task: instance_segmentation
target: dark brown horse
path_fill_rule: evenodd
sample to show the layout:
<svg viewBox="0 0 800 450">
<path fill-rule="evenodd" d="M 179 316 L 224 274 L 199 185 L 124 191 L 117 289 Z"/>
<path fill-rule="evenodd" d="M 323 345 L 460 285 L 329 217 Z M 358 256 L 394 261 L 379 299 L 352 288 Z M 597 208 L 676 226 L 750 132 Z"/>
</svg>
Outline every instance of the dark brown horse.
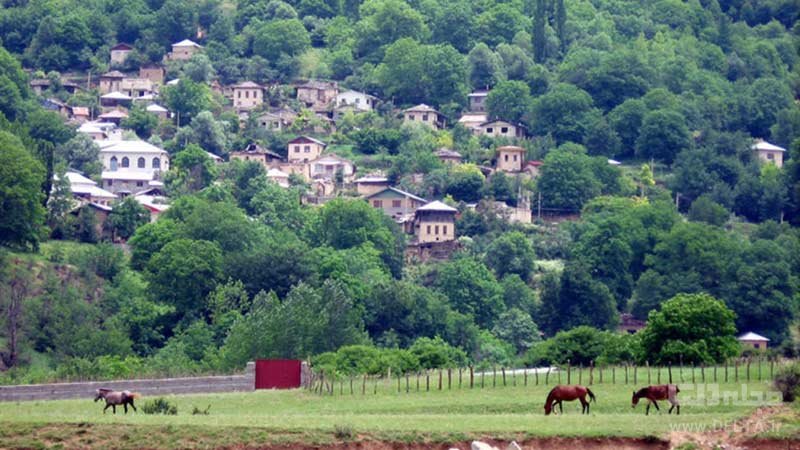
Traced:
<svg viewBox="0 0 800 450">
<path fill-rule="evenodd" d="M 563 414 L 563 406 L 562 401 L 573 401 L 579 399 L 582 405 L 582 413 L 589 414 L 590 404 L 586 399 L 587 395 L 592 401 L 596 401 L 595 396 L 591 390 L 586 387 L 578 385 L 571 386 L 557 385 L 549 392 L 544 408 L 546 416 L 554 410 L 554 406 L 557 404 Z"/>
<path fill-rule="evenodd" d="M 115 391 L 108 389 L 101 388 L 96 390 L 96 396 L 94 400 L 96 402 L 102 399 L 106 400 L 106 405 L 103 411 L 104 415 L 108 407 L 112 407 L 112 410 L 115 415 L 117 405 L 123 405 L 125 413 L 127 414 L 128 410 L 127 406 L 130 405 L 135 412 L 137 410 L 134 404 L 134 399 L 139 398 L 140 394 L 128 391 Z"/>
<path fill-rule="evenodd" d="M 638 403 L 639 399 L 644 398 L 648 400 L 646 411 L 646 415 L 649 415 L 650 404 L 655 406 L 656 410 L 660 410 L 658 405 L 657 400 L 667 400 L 672 404 L 668 412 L 671 414 L 672 410 L 677 407 L 677 414 L 680 415 L 680 406 L 677 395 L 680 391 L 677 385 L 669 384 L 665 385 L 656 385 L 645 387 L 633 393 L 632 400 L 632 407 L 635 407 Z"/>
</svg>

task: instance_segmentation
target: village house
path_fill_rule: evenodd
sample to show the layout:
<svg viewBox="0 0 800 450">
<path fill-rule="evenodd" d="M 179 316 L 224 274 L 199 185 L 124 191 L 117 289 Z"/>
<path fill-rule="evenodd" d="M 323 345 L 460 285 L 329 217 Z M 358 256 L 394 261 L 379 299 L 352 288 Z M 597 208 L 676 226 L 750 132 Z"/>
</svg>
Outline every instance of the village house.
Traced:
<svg viewBox="0 0 800 450">
<path fill-rule="evenodd" d="M 297 116 L 297 114 L 292 110 L 284 108 L 272 111 L 268 111 L 259 115 L 256 119 L 259 126 L 264 129 L 272 131 L 283 131 L 292 124 Z"/>
<path fill-rule="evenodd" d="M 123 73 L 116 70 L 105 73 L 100 76 L 99 83 L 99 90 L 101 94 L 107 94 L 113 92 L 117 92 L 121 91 L 121 83 L 125 76 Z"/>
<path fill-rule="evenodd" d="M 77 172 L 67 171 L 64 176 L 70 182 L 70 188 L 73 198 L 83 203 L 93 203 L 106 206 L 110 206 L 117 197 L 112 193 L 97 186 L 97 183 Z M 54 174 L 54 179 L 58 181 L 58 176 Z"/>
<path fill-rule="evenodd" d="M 157 187 L 155 188 L 150 188 L 135 194 L 133 198 L 149 212 L 150 216 L 150 223 L 155 222 L 160 216 L 164 212 L 169 208 L 168 199 L 163 194 L 163 189 Z"/>
<path fill-rule="evenodd" d="M 488 96 L 488 90 L 477 90 L 469 94 L 468 93 L 469 107 L 469 112 L 486 112 L 486 100 Z"/>
<path fill-rule="evenodd" d="M 429 106 L 424 104 L 421 104 L 404 110 L 404 123 L 420 123 L 438 130 L 444 128 L 444 116 L 442 115 L 436 110 Z"/>
<path fill-rule="evenodd" d="M 462 163 L 462 155 L 455 151 L 445 148 L 440 148 L 435 154 L 439 159 L 442 163 L 449 165 L 456 165 Z"/>
<path fill-rule="evenodd" d="M 163 66 L 156 64 L 147 64 L 139 67 L 139 78 L 145 79 L 149 80 L 156 85 L 163 85 L 166 74 L 166 70 Z"/>
<path fill-rule="evenodd" d="M 351 107 L 356 112 L 364 112 L 373 110 L 375 106 L 376 97 L 368 94 L 352 90 L 348 90 L 335 95 L 335 102 L 336 108 L 347 107 Z"/>
<path fill-rule="evenodd" d="M 90 214 L 94 216 L 94 227 L 95 235 L 103 239 L 110 238 L 110 233 L 105 226 L 105 223 L 109 215 L 112 210 L 111 206 L 96 204 L 98 203 L 88 202 L 80 205 L 69 212 L 73 216 L 79 217 L 85 214 Z"/>
<path fill-rule="evenodd" d="M 415 213 L 414 230 L 417 244 L 446 242 L 455 240 L 455 218 L 458 211 L 454 208 L 447 205 L 440 201 L 434 201 L 418 208 Z"/>
<path fill-rule="evenodd" d="M 119 84 L 119 91 L 133 99 L 140 98 L 147 96 L 151 96 L 156 92 L 154 83 L 149 78 L 123 78 Z"/>
<path fill-rule="evenodd" d="M 264 97 L 263 88 L 261 85 L 250 81 L 246 81 L 233 86 L 232 88 L 233 100 L 233 105 L 236 110 L 249 110 L 257 107 L 263 104 Z"/>
<path fill-rule="evenodd" d="M 102 179 L 104 188 L 112 192 L 120 194 L 134 194 L 153 187 L 153 182 L 158 182 L 161 173 L 169 171 L 169 158 L 167 152 L 144 141 L 105 141 L 100 143 L 100 156 L 103 166 Z"/>
<path fill-rule="evenodd" d="M 186 39 L 180 42 L 172 44 L 172 51 L 166 55 L 166 60 L 181 61 L 189 60 L 196 53 L 202 50 L 202 46 L 188 39 Z"/>
<path fill-rule="evenodd" d="M 356 188 L 357 193 L 362 196 L 367 196 L 384 190 L 389 188 L 389 180 L 385 176 L 379 175 L 369 175 L 362 177 L 355 180 Z"/>
<path fill-rule="evenodd" d="M 297 100 L 302 103 L 307 107 L 315 111 L 321 111 L 326 110 L 331 102 L 335 99 L 339 92 L 338 85 L 336 82 L 319 81 L 315 80 L 311 80 L 296 87 L 297 94 L 296 95 Z"/>
<path fill-rule="evenodd" d="M 156 181 L 154 173 L 150 173 L 127 169 L 117 169 L 119 170 L 109 171 L 104 170 L 101 175 L 104 188 L 121 197 L 135 194 L 153 187 L 153 182 Z"/>
<path fill-rule="evenodd" d="M 55 98 L 48 98 L 46 99 L 41 99 L 40 103 L 44 109 L 56 112 L 65 117 L 69 117 L 70 111 L 69 107 L 66 104 Z"/>
<path fill-rule="evenodd" d="M 526 196 L 520 196 L 516 206 L 512 206 L 502 201 L 494 201 L 491 205 L 496 216 L 502 220 L 509 223 L 529 224 L 532 223 L 532 212 L 530 206 L 530 199 Z"/>
<path fill-rule="evenodd" d="M 111 65 L 123 65 L 131 52 L 132 52 L 133 48 L 131 45 L 124 43 L 119 43 L 110 48 L 110 61 Z"/>
<path fill-rule="evenodd" d="M 91 137 L 95 141 L 115 140 L 121 138 L 121 132 L 115 124 L 106 122 L 92 121 L 88 122 L 84 122 L 77 130 L 77 132 L 85 134 Z"/>
<path fill-rule="evenodd" d="M 524 166 L 523 171 L 525 173 L 532 179 L 539 176 L 541 166 L 543 165 L 543 161 L 537 160 L 527 161 Z"/>
<path fill-rule="evenodd" d="M 481 124 L 473 131 L 478 134 L 491 137 L 525 138 L 525 127 L 519 124 L 513 124 L 509 122 L 501 120 L 495 120 L 493 121 L 489 121 Z"/>
<path fill-rule="evenodd" d="M 121 125 L 122 120 L 128 118 L 128 114 L 123 111 L 115 109 L 105 113 L 99 115 L 97 118 L 104 122 L 111 123 L 115 124 L 117 127 Z"/>
<path fill-rule="evenodd" d="M 90 111 L 88 107 L 72 106 L 70 112 L 72 120 L 80 124 L 84 123 L 90 120 Z"/>
<path fill-rule="evenodd" d="M 497 149 L 496 170 L 511 173 L 520 173 L 524 167 L 526 151 L 524 148 L 515 146 L 502 146 Z"/>
<path fill-rule="evenodd" d="M 290 176 L 288 173 L 284 172 L 277 168 L 270 168 L 267 172 L 266 176 L 270 180 L 282 187 L 287 188 L 290 186 L 289 178 Z"/>
<path fill-rule="evenodd" d="M 784 155 L 786 151 L 786 149 L 772 144 L 763 140 L 759 140 L 751 146 L 752 150 L 756 152 L 757 157 L 762 161 L 774 163 L 776 167 L 781 168 L 783 164 Z"/>
<path fill-rule="evenodd" d="M 466 113 L 459 119 L 458 123 L 462 125 L 466 128 L 473 131 L 474 134 L 479 129 L 480 125 L 488 121 L 488 116 L 484 113 Z"/>
<path fill-rule="evenodd" d="M 109 108 L 128 108 L 132 101 L 131 97 L 123 93 L 116 91 L 100 96 L 100 103 L 102 107 Z"/>
<path fill-rule="evenodd" d="M 620 316 L 620 320 L 619 324 L 617 328 L 618 332 L 626 334 L 634 334 L 646 327 L 646 321 L 634 318 L 633 314 L 627 313 L 621 313 Z"/>
<path fill-rule="evenodd" d="M 373 207 L 381 210 L 387 215 L 397 222 L 403 223 L 411 220 L 418 208 L 428 203 L 425 199 L 393 187 L 388 187 L 363 197 Z"/>
<path fill-rule="evenodd" d="M 36 95 L 42 95 L 46 90 L 50 88 L 51 84 L 50 80 L 45 78 L 40 79 L 35 79 L 31 80 L 29 84 L 31 88 Z M 81 86 L 71 81 L 62 79 L 60 82 L 62 89 L 66 92 L 71 95 L 75 94 L 77 92 L 82 90 Z"/>
<path fill-rule="evenodd" d="M 335 154 L 331 153 L 320 157 L 310 162 L 310 174 L 312 179 L 322 179 L 331 180 L 338 183 L 341 176 L 341 182 L 347 182 L 351 181 L 355 170 L 354 164 L 350 161 Z"/>
<path fill-rule="evenodd" d="M 159 119 L 164 120 L 169 117 L 169 111 L 165 108 L 157 104 L 151 104 L 146 107 L 145 110 L 150 113 L 156 115 Z"/>
<path fill-rule="evenodd" d="M 306 163 L 318 159 L 327 145 L 323 142 L 307 136 L 300 136 L 288 142 L 288 161 L 292 163 L 297 162 L 301 162 Z"/>
<path fill-rule="evenodd" d="M 753 332 L 748 332 L 736 338 L 744 348 L 751 348 L 757 350 L 767 350 L 770 339 Z"/>
<path fill-rule="evenodd" d="M 258 162 L 267 169 L 267 170 L 280 164 L 282 160 L 282 156 L 265 148 L 255 143 L 251 143 L 244 149 L 240 151 L 230 152 L 230 160 L 254 161 Z"/>
</svg>

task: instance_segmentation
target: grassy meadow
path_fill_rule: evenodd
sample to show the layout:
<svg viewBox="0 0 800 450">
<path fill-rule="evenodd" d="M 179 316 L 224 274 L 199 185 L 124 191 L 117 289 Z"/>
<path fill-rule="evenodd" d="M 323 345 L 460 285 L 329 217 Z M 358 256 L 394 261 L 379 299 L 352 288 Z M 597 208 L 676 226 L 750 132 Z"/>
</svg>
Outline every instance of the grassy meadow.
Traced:
<svg viewBox="0 0 800 450">
<path fill-rule="evenodd" d="M 625 385 L 618 377 L 614 385 L 604 375 L 604 383 L 591 386 L 598 399 L 588 416 L 581 416 L 579 402 L 565 403 L 563 415 L 543 416 L 543 404 L 547 393 L 554 383 L 534 385 L 531 377 L 526 387 L 520 374 L 514 387 L 510 375 L 504 388 L 498 376 L 497 386 L 493 387 L 493 378 L 484 379 L 484 389 L 478 381 L 472 389 L 453 383 L 453 389 L 438 391 L 438 375 L 430 380 L 431 391 L 426 391 L 424 377 L 417 392 L 415 378 L 410 378 L 407 393 L 405 379 L 401 379 L 401 393 L 397 392 L 396 380 L 366 383 L 364 395 L 358 382 L 350 395 L 349 382 L 335 385 L 334 393 L 321 394 L 303 390 L 197 395 L 164 396 L 178 406 L 177 416 L 146 415 L 141 412 L 115 415 L 102 413 L 102 403 L 92 403 L 91 399 L 24 402 L 0 404 L 0 447 L 20 448 L 64 446 L 87 447 L 111 445 L 88 430 L 105 430 L 120 426 L 127 431 L 126 446 L 155 445 L 153 439 L 164 439 L 157 448 L 186 447 L 209 448 L 237 443 L 274 443 L 299 441 L 321 443 L 360 438 L 411 442 L 454 441 L 486 436 L 503 439 L 556 436 L 596 437 L 664 437 L 683 426 L 692 430 L 724 426 L 753 412 L 757 407 L 777 403 L 768 380 L 694 384 L 689 381 L 680 384 L 681 416 L 667 414 L 668 402 L 661 402 L 661 413 L 651 409 L 650 417 L 645 417 L 643 404 L 631 409 L 632 383 Z M 209 415 L 191 415 L 195 407 L 203 410 L 210 406 Z M 77 441 L 82 436 L 95 444 Z M 140 407 L 147 398 L 138 401 Z"/>
</svg>

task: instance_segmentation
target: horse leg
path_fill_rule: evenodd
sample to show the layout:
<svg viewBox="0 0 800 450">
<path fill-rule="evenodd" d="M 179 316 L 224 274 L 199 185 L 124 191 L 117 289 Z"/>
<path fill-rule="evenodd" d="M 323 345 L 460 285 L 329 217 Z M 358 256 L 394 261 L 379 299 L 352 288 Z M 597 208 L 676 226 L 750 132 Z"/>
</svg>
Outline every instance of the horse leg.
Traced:
<svg viewBox="0 0 800 450">
<path fill-rule="evenodd" d="M 103 414 L 105 414 L 107 409 L 112 405 L 109 403 L 107 403 L 103 410 Z"/>
<path fill-rule="evenodd" d="M 563 402 L 564 401 L 560 400 L 558 402 L 559 409 L 561 414 L 563 415 Z"/>
<path fill-rule="evenodd" d="M 579 399 L 581 403 L 582 407 L 582 414 L 589 414 L 589 405 L 585 398 L 586 397 L 580 397 Z"/>
<path fill-rule="evenodd" d="M 658 405 L 657 401 L 653 400 L 653 405 L 655 406 L 656 410 L 660 412 L 660 409 Z"/>
<path fill-rule="evenodd" d="M 138 412 L 138 411 L 134 404 L 134 400 L 132 398 L 130 401 L 130 406 L 133 408 L 134 412 Z"/>
<path fill-rule="evenodd" d="M 128 406 L 127 402 L 124 402 L 123 405 L 124 409 L 124 413 L 127 414 L 128 411 L 127 404 Z"/>
<path fill-rule="evenodd" d="M 648 401 L 648 403 L 646 409 L 646 416 L 649 415 L 649 411 L 651 406 L 651 402 Z"/>
</svg>

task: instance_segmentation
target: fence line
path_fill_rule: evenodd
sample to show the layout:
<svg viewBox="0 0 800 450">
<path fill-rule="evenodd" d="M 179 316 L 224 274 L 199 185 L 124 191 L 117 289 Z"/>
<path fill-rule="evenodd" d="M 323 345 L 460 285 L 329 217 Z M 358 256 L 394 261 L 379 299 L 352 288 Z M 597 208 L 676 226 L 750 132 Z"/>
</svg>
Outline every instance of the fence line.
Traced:
<svg viewBox="0 0 800 450">
<path fill-rule="evenodd" d="M 355 386 L 361 380 L 360 396 L 367 395 L 367 384 L 373 385 L 372 393 L 402 393 L 480 389 L 524 386 L 548 386 L 562 383 L 596 385 L 611 384 L 634 385 L 698 383 L 762 382 L 774 379 L 775 366 L 783 364 L 786 360 L 760 358 L 734 359 L 719 365 L 707 366 L 703 364 L 658 366 L 647 363 L 642 366 L 629 364 L 596 366 L 592 361 L 586 368 L 581 364 L 574 366 L 568 363 L 560 367 L 555 366 L 539 368 L 490 367 L 480 371 L 473 366 L 431 369 L 404 373 L 392 373 L 390 369 L 386 374 L 376 375 L 363 374 L 345 375 L 332 375 L 322 371 L 311 370 L 310 382 L 306 385 L 306 389 L 320 395 L 337 395 L 336 383 L 339 383 L 338 395 L 356 395 L 359 391 Z"/>
</svg>

